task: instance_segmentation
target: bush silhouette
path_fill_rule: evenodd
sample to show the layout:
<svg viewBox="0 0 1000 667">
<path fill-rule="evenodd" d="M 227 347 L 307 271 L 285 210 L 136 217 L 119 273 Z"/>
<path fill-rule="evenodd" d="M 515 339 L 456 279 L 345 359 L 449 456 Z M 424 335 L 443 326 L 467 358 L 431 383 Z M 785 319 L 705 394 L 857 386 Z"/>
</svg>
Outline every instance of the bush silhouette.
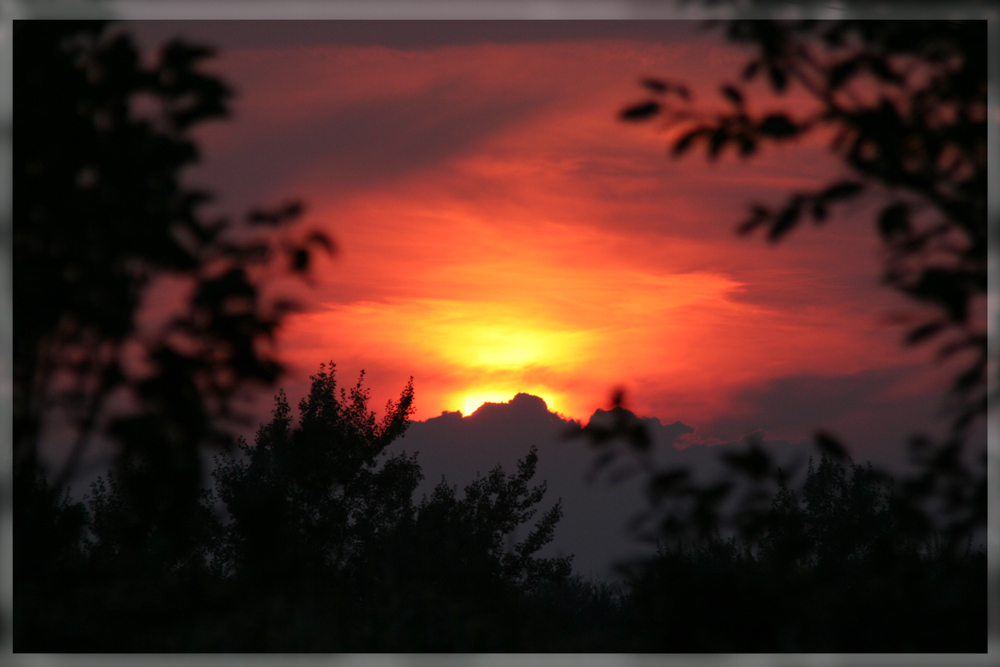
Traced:
<svg viewBox="0 0 1000 667">
<path fill-rule="evenodd" d="M 934 541 L 915 539 L 899 518 L 892 480 L 876 475 L 872 467 L 822 458 L 816 467 L 811 463 L 799 494 L 781 483 L 765 518 L 763 531 L 753 541 L 737 536 L 726 538 L 719 532 L 686 541 L 662 542 L 656 558 L 629 567 L 629 606 L 640 650 L 670 652 L 975 652 L 987 649 L 986 551 L 980 546 L 957 554 L 936 548 Z"/>
<path fill-rule="evenodd" d="M 985 551 L 971 550 L 972 539 L 982 539 L 986 521 L 986 453 L 976 448 L 967 462 L 969 428 L 987 413 L 987 336 L 980 310 L 987 291 L 986 21 L 756 21 L 739 19 L 723 23 L 728 38 L 753 50 L 737 79 L 720 85 L 725 111 L 700 107 L 685 83 L 650 77 L 641 82 L 649 97 L 621 111 L 624 122 L 658 121 L 675 132 L 670 152 L 677 158 L 700 147 L 709 161 L 728 151 L 750 160 L 762 146 L 797 142 L 810 133 L 831 132 L 830 152 L 842 160 L 850 175 L 816 190 L 794 192 L 778 207 L 754 202 L 738 233 L 764 231 L 771 242 L 779 241 L 806 220 L 825 225 L 843 202 L 865 197 L 879 205 L 874 228 L 884 244 L 884 281 L 933 314 L 910 322 L 905 344 L 939 340 L 939 358 L 960 357 L 966 364 L 952 382 L 951 433 L 940 442 L 917 436 L 909 445 L 916 473 L 896 484 L 884 471 L 847 462 L 846 447 L 827 432 L 814 434 L 823 459 L 808 471 L 805 487 L 794 492 L 760 446 L 723 454 L 730 478 L 708 484 L 694 484 L 690 471 L 674 468 L 650 472 L 649 492 L 657 522 L 651 533 L 671 546 L 635 576 L 633 601 L 652 650 L 983 651 L 986 643 Z M 760 113 L 752 110 L 746 84 L 764 77 L 778 98 L 795 88 L 813 103 Z M 585 433 L 597 447 L 624 438 L 640 457 L 650 444 L 642 426 L 622 422 L 605 433 Z M 734 631 L 713 639 L 710 629 L 724 612 Z M 665 626 L 678 629 L 681 645 L 655 633 Z M 774 611 L 765 623 L 754 608 Z"/>
</svg>

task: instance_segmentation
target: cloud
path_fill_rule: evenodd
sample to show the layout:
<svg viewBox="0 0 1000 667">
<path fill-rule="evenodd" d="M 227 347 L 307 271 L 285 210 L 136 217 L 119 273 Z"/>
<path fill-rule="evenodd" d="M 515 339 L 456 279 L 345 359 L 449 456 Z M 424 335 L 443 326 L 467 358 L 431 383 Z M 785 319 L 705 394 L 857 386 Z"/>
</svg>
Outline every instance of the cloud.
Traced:
<svg viewBox="0 0 1000 667">
<path fill-rule="evenodd" d="M 217 150 L 210 169 L 201 170 L 199 175 L 223 193 L 237 194 L 251 192 L 265 200 L 294 193 L 322 191 L 324 197 L 344 196 L 388 186 L 404 176 L 433 166 L 473 148 L 486 138 L 532 114 L 547 103 L 550 96 L 543 91 L 529 91 L 496 99 L 475 99 L 459 81 L 432 81 L 424 88 L 387 97 L 336 104 L 315 111 L 305 117 L 284 120 L 261 118 L 257 124 L 268 124 L 266 131 L 240 131 L 239 145 L 224 151 Z"/>
<path fill-rule="evenodd" d="M 134 28 L 145 41 L 156 43 L 179 35 L 202 42 L 215 43 L 222 41 L 229 48 L 292 48 L 335 44 L 362 46 L 381 46 L 403 50 L 416 50 L 453 45 L 472 45 L 486 43 L 521 44 L 542 42 L 623 39 L 652 42 L 688 40 L 704 34 L 691 22 L 671 20 L 600 20 L 562 20 L 528 21 L 519 20 L 449 21 L 378 20 L 374 21 L 309 21 L 293 20 L 271 21 L 216 21 L 206 22 L 161 20 L 136 22 Z"/>
<path fill-rule="evenodd" d="M 799 374 L 773 378 L 759 385 L 743 387 L 735 393 L 727 411 L 698 424 L 699 431 L 709 438 L 731 439 L 755 429 L 762 429 L 781 437 L 792 439 L 808 438 L 818 429 L 826 430 L 838 436 L 857 460 L 869 459 L 898 469 L 907 462 L 906 446 L 909 438 L 915 434 L 942 435 L 948 422 L 944 410 L 947 369 L 915 365 L 881 368 L 871 368 L 841 375 Z M 979 442 L 974 435 L 969 442 Z"/>
<path fill-rule="evenodd" d="M 612 387 L 625 385 L 634 411 L 670 422 L 677 414 L 699 429 L 677 441 L 723 442 L 762 427 L 774 438 L 795 442 L 820 423 L 842 429 L 862 449 L 900 441 L 911 428 L 907 413 L 927 414 L 932 388 L 892 401 L 878 394 L 909 380 L 891 375 L 927 360 L 899 346 L 899 330 L 884 325 L 885 315 L 905 302 L 877 283 L 881 265 L 868 210 L 853 209 L 821 230 L 801 229 L 775 248 L 732 234 L 749 201 L 780 202 L 788 191 L 811 189 L 840 175 L 822 140 L 798 143 L 744 162 L 728 155 L 713 164 L 696 157 L 675 161 L 664 156 L 666 137 L 654 127 L 620 123 L 616 112 L 642 94 L 636 82 L 646 74 L 690 81 L 699 100 L 716 99 L 718 85 L 736 72 L 744 54 L 714 38 L 665 26 L 595 24 L 478 24 L 418 26 L 400 24 L 282 25 L 272 33 L 248 25 L 216 24 L 206 37 L 224 47 L 213 66 L 239 90 L 233 121 L 214 125 L 204 136 L 205 162 L 191 177 L 209 180 L 237 208 L 277 196 L 299 195 L 309 204 L 308 222 L 323 225 L 336 240 L 340 253 L 316 274 L 316 289 L 279 333 L 280 349 L 293 370 L 286 383 L 293 398 L 319 363 L 333 358 L 348 375 L 365 368 L 374 395 L 393 396 L 412 374 L 420 418 L 526 392 L 544 397 L 553 411 L 583 419 L 605 404 Z M 183 29 L 176 25 L 138 27 L 148 31 Z M 752 104 L 779 104 L 754 92 Z"/>
<path fill-rule="evenodd" d="M 426 477 L 417 494 L 427 493 L 445 477 L 448 483 L 463 488 L 478 475 L 484 475 L 500 464 L 508 474 L 516 470 L 516 460 L 525 456 L 533 444 L 538 447 L 538 465 L 534 483 L 547 483 L 547 494 L 542 505 L 549 507 L 561 497 L 565 515 L 556 529 L 554 542 L 546 548 L 545 555 L 575 555 L 574 566 L 581 573 L 611 576 L 613 563 L 650 552 L 651 546 L 636 541 L 628 529 L 630 521 L 648 507 L 645 492 L 645 476 L 640 473 L 612 484 L 605 473 L 592 482 L 595 458 L 601 454 L 583 439 L 565 437 L 579 424 L 552 412 L 541 398 L 522 393 L 503 403 L 486 403 L 468 417 L 452 411 L 412 424 L 405 435 L 391 445 L 389 452 L 419 452 L 418 458 Z M 678 420 L 667 424 L 654 417 L 643 417 L 653 439 L 656 466 L 683 465 L 693 470 L 698 481 L 716 478 L 725 472 L 718 455 L 727 448 L 747 446 L 748 439 L 711 446 L 696 437 L 683 444 L 681 438 L 696 435 L 692 427 Z M 774 439 L 763 440 L 762 432 L 752 437 L 762 439 L 764 448 L 786 465 L 807 455 L 805 443 L 794 444 Z M 614 444 L 620 454 L 618 470 L 632 458 L 623 443 Z M 606 411 L 600 410 L 590 417 L 598 422 L 608 417 Z"/>
</svg>

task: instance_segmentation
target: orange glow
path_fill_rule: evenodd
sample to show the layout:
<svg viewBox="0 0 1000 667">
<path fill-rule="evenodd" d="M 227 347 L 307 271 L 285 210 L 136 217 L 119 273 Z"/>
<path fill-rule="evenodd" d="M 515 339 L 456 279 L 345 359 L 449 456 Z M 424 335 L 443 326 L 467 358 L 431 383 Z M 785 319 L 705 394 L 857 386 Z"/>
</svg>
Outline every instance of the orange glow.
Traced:
<svg viewBox="0 0 1000 667">
<path fill-rule="evenodd" d="M 805 374 L 837 376 L 904 363 L 897 330 L 879 325 L 887 309 L 898 303 L 880 284 L 875 239 L 862 214 L 824 230 L 803 229 L 777 248 L 732 233 L 751 200 L 779 204 L 789 190 L 818 188 L 836 173 L 822 146 L 803 144 L 779 154 L 766 150 L 749 164 L 726 155 L 714 164 L 695 156 L 677 163 L 664 156 L 665 138 L 650 127 L 620 123 L 615 113 L 642 94 L 635 81 L 647 74 L 692 81 L 699 98 L 714 97 L 721 76 L 742 59 L 708 41 L 650 44 L 621 41 L 462 45 L 408 50 L 359 46 L 322 46 L 229 53 L 225 62 L 243 96 L 239 141 L 217 130 L 219 150 L 252 150 L 240 141 L 286 127 L 288 136 L 253 153 L 279 152 L 293 139 L 300 152 L 266 182 L 276 193 L 297 192 L 309 205 L 309 222 L 325 224 L 341 249 L 335 261 L 317 266 L 317 286 L 304 312 L 289 319 L 280 339 L 296 377 L 306 377 L 322 361 L 333 359 L 348 377 L 364 368 L 374 396 L 393 396 L 412 374 L 419 420 L 453 409 L 469 414 L 485 402 L 506 402 L 519 392 L 536 394 L 565 416 L 583 419 L 607 403 L 612 388 L 624 385 L 631 406 L 640 413 L 697 424 L 733 408 L 732 395 L 776 378 Z"/>
<path fill-rule="evenodd" d="M 489 373 L 541 365 L 552 366 L 566 366 L 581 358 L 592 332 L 561 329 L 561 323 L 545 320 L 528 312 L 518 304 L 498 302 L 466 302 L 428 301 L 426 315 L 417 317 L 411 326 L 414 333 L 411 343 L 438 357 L 447 363 Z"/>
</svg>

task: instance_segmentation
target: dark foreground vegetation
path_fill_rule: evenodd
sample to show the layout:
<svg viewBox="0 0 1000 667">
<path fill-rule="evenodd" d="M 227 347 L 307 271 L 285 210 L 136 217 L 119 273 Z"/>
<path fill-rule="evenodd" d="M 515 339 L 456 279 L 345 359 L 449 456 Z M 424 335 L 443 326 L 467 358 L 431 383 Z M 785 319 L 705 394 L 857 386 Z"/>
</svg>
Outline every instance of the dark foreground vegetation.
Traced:
<svg viewBox="0 0 1000 667">
<path fill-rule="evenodd" d="M 535 510 L 545 494 L 545 484 L 532 485 L 538 455 L 532 447 L 510 475 L 498 467 L 458 492 L 444 480 L 417 503 L 413 494 L 423 476 L 415 455 L 385 456 L 384 449 L 405 430 L 412 407 L 412 388 L 408 386 L 380 421 L 368 408 L 368 394 L 361 384 L 338 394 L 332 368 L 319 370 L 295 420 L 283 394 L 278 394 L 272 420 L 259 429 L 253 444 L 240 441 L 238 450 L 217 458 L 214 489 L 203 492 L 200 510 L 180 543 L 159 527 L 139 522 L 129 478 L 143 473 L 133 468 L 121 468 L 95 483 L 85 504 L 65 500 L 52 507 L 43 477 L 20 489 L 17 564 L 16 647 L 19 651 L 422 651 L 595 650 L 615 645 L 610 622 L 618 607 L 609 587 L 587 583 L 571 575 L 570 558 L 539 558 L 536 553 L 551 540 L 562 509 L 558 502 L 538 518 Z M 528 527 L 515 542 L 512 534 L 521 525 Z"/>
<path fill-rule="evenodd" d="M 906 507 L 895 495 L 893 483 L 882 479 L 870 468 L 823 457 L 817 467 L 810 466 L 800 494 L 781 487 L 755 529 L 758 540 L 724 539 L 712 534 L 685 547 L 680 544 L 660 550 L 656 558 L 633 568 L 628 605 L 640 650 L 671 652 L 945 652 L 986 651 L 987 628 L 986 547 L 951 549 L 939 536 L 914 540 Z"/>
<path fill-rule="evenodd" d="M 258 651 L 277 652 L 406 652 L 983 651 L 986 639 L 986 555 L 984 549 L 947 550 L 940 541 L 915 539 L 890 481 L 869 468 L 823 456 L 797 492 L 781 485 L 761 519 L 755 541 L 720 538 L 717 523 L 696 540 L 666 542 L 654 559 L 622 568 L 626 579 L 616 585 L 584 580 L 572 573 L 570 558 L 543 558 L 537 553 L 552 539 L 562 512 L 558 501 L 538 517 L 546 483 L 532 484 L 538 455 L 532 447 L 511 474 L 498 467 L 459 491 L 443 480 L 428 497 L 413 498 L 422 474 L 416 455 L 385 455 L 385 448 L 406 429 L 414 395 L 409 385 L 380 421 L 368 407 L 368 395 L 360 382 L 348 391 L 336 389 L 332 367 L 320 369 L 295 418 L 283 394 L 278 395 L 271 422 L 260 426 L 254 441 L 216 459 L 213 489 L 203 491 L 198 513 L 177 541 L 166 527 L 142 523 L 129 477 L 143 473 L 125 466 L 95 483 L 85 502 L 51 502 L 44 477 L 19 481 L 16 561 L 15 650 L 36 652 Z M 651 479 L 651 493 L 663 492 L 665 473 Z"/>
</svg>

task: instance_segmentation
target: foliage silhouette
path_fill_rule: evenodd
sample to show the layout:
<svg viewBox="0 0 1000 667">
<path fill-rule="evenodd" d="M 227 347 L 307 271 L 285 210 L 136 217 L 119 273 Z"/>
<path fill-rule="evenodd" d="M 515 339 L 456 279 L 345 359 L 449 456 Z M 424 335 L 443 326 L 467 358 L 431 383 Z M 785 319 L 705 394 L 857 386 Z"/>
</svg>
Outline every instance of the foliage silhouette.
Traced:
<svg viewBox="0 0 1000 667">
<path fill-rule="evenodd" d="M 142 65 L 129 39 L 103 24 L 51 22 L 16 26 L 15 230 L 17 303 L 40 306 L 20 313 L 15 342 L 15 649 L 19 651 L 717 651 L 982 650 L 985 645 L 985 553 L 960 548 L 985 520 L 985 474 L 965 468 L 958 437 L 944 447 L 917 442 L 918 475 L 898 484 L 868 466 L 855 466 L 832 437 L 817 437 L 827 455 L 808 469 L 801 489 L 757 446 L 726 455 L 734 481 L 697 485 L 685 470 L 652 470 L 649 491 L 663 548 L 656 559 L 626 568 L 627 583 L 619 588 L 571 575 L 570 559 L 540 557 L 562 514 L 559 501 L 534 522 L 546 485 L 533 485 L 538 453 L 532 448 L 511 475 L 497 468 L 458 491 L 444 480 L 419 503 L 412 498 L 423 473 L 415 455 L 385 456 L 386 446 L 405 432 L 412 410 L 412 384 L 377 419 L 363 383 L 338 391 L 332 366 L 321 366 L 295 420 L 283 392 L 254 439 L 216 457 L 215 490 L 202 489 L 198 455 L 206 444 L 225 442 L 221 419 L 235 415 L 233 400 L 248 383 L 273 381 L 280 368 L 269 341 L 288 305 L 262 301 L 261 283 L 278 270 L 305 276 L 313 246 L 332 248 L 323 235 L 273 236 L 302 214 L 298 204 L 250 214 L 243 225 L 204 221 L 199 211 L 207 196 L 180 185 L 179 171 L 198 157 L 189 130 L 224 113 L 228 93 L 220 82 L 196 69 L 208 51 L 175 43 L 164 50 L 157 65 Z M 115 439 L 117 466 L 95 484 L 85 503 L 72 502 L 65 490 L 88 443 L 99 433 Z M 49 482 L 37 451 L 40 430 L 58 416 L 79 433 L 70 462 Z M 188 285 L 191 296 L 161 328 L 151 327 L 137 317 L 150 287 L 165 276 Z M 645 457 L 651 441 L 618 395 L 611 427 L 584 432 L 606 444 L 624 433 Z M 792 137 L 792 120 L 764 119 L 757 126 L 763 140 Z M 684 99 L 684 89 L 650 79 L 648 90 Z M 828 201 L 852 195 L 852 185 L 824 190 Z M 738 107 L 744 94 L 734 86 L 723 94 Z M 952 310 L 946 328 L 957 333 L 964 325 Z M 113 396 L 131 395 L 134 409 L 116 405 Z M 926 507 L 937 500 L 944 515 L 935 520 Z"/>
<path fill-rule="evenodd" d="M 756 203 L 738 230 L 743 235 L 763 228 L 771 241 L 779 241 L 805 219 L 825 225 L 834 207 L 866 195 L 881 208 L 875 224 L 886 255 L 883 280 L 935 314 L 910 320 L 907 345 L 938 338 L 941 359 L 965 353 L 972 361 L 954 380 L 956 402 L 953 426 L 958 435 L 987 410 L 986 368 L 988 353 L 983 307 L 987 288 L 987 56 L 986 21 L 769 21 L 735 20 L 725 23 L 728 38 L 755 50 L 740 74 L 741 83 L 726 83 L 719 88 L 727 109 L 720 112 L 698 107 L 684 84 L 649 78 L 642 84 L 653 97 L 621 111 L 623 121 L 661 120 L 664 127 L 679 131 L 670 151 L 676 158 L 701 145 L 711 161 L 730 148 L 743 158 L 752 157 L 762 146 L 800 140 L 811 134 L 831 133 L 830 149 L 853 175 L 812 192 L 795 192 L 778 208 Z M 783 96 L 794 88 L 812 99 L 807 109 L 763 112 L 752 109 L 744 87 L 764 75 L 775 95 Z"/>
<path fill-rule="evenodd" d="M 118 469 L 104 496 L 120 502 L 116 517 L 98 530 L 117 530 L 124 542 L 156 542 L 171 562 L 188 558 L 203 511 L 199 505 L 202 448 L 229 442 L 224 420 L 240 417 L 233 401 L 246 387 L 274 382 L 281 368 L 273 347 L 273 333 L 292 304 L 262 299 L 260 286 L 271 277 L 285 272 L 306 277 L 309 253 L 317 246 L 333 251 L 332 243 L 321 232 L 289 228 L 303 210 L 297 202 L 249 214 L 244 225 L 205 217 L 201 210 L 211 196 L 182 183 L 182 170 L 199 159 L 191 131 L 208 121 L 226 116 L 230 92 L 222 81 L 199 70 L 210 50 L 176 41 L 162 47 L 154 64 L 145 64 L 127 34 L 102 21 L 21 21 L 14 25 L 15 97 L 13 246 L 14 254 L 14 301 L 19 305 L 13 344 L 13 496 L 18 548 L 14 564 L 18 590 L 46 591 L 58 600 L 58 587 L 46 574 L 45 565 L 59 554 L 80 554 L 83 507 L 65 500 L 65 492 L 90 444 L 99 437 L 114 443 Z M 51 479 L 45 477 L 38 449 L 43 428 L 57 427 L 74 434 L 67 458 Z M 171 280 L 183 301 L 157 325 L 146 316 L 152 287 Z"/>
<path fill-rule="evenodd" d="M 412 386 L 376 421 L 361 383 L 336 397 L 332 370 L 321 369 L 293 427 L 288 403 L 279 395 L 273 419 L 248 443 L 217 458 L 215 493 L 201 488 L 200 455 L 205 446 L 227 443 L 226 420 L 240 417 L 234 399 L 251 383 L 270 384 L 280 373 L 272 336 L 291 304 L 262 298 L 263 281 L 284 272 L 307 277 L 312 249 L 334 249 L 322 233 L 290 230 L 303 211 L 299 203 L 249 213 L 240 225 L 202 214 L 210 194 L 182 184 L 181 171 L 199 159 L 191 130 L 227 114 L 228 88 L 198 68 L 210 50 L 177 42 L 166 45 L 152 64 L 144 62 L 128 35 L 105 22 L 20 22 L 15 28 L 16 116 L 14 187 L 15 301 L 21 305 L 14 342 L 15 598 L 14 643 L 18 651 L 361 650 L 429 648 L 487 650 L 522 646 L 526 609 L 548 590 L 582 600 L 591 594 L 587 583 L 569 577 L 568 559 L 538 558 L 561 514 L 557 503 L 512 550 L 506 547 L 515 530 L 530 524 L 545 486 L 531 487 L 537 455 L 532 451 L 510 478 L 499 469 L 466 488 L 461 498 L 445 484 L 418 506 L 411 496 L 422 475 L 414 457 L 380 458 L 386 445 L 404 432 L 412 406 Z M 115 443 L 116 467 L 94 485 L 86 503 L 72 502 L 66 492 L 89 446 L 99 436 Z M 42 430 L 54 423 L 66 425 L 76 437 L 64 466 L 47 478 L 37 449 Z M 152 289 L 167 281 L 182 300 L 165 318 L 143 318 Z"/>
<path fill-rule="evenodd" d="M 824 456 L 816 467 L 811 460 L 799 492 L 790 489 L 781 477 L 759 530 L 751 540 L 745 532 L 725 539 L 719 530 L 670 543 L 663 541 L 655 559 L 629 565 L 629 614 L 635 627 L 638 651 L 827 652 L 977 652 L 986 650 L 987 624 L 986 555 L 984 547 L 955 554 L 910 531 L 891 479 L 878 474 L 871 466 L 837 461 Z"/>
<path fill-rule="evenodd" d="M 88 447 L 99 436 L 113 441 L 119 470 L 115 483 L 129 501 L 136 525 L 157 526 L 182 551 L 199 513 L 200 449 L 229 442 L 223 419 L 238 417 L 233 401 L 245 387 L 274 382 L 281 368 L 273 347 L 273 333 L 292 304 L 262 299 L 262 282 L 282 271 L 304 276 L 310 250 L 318 245 L 332 251 L 331 242 L 320 232 L 281 232 L 302 215 L 299 203 L 251 213 L 243 225 L 203 216 L 209 193 L 182 184 L 182 170 L 199 159 L 190 132 L 207 121 L 226 116 L 229 91 L 222 81 L 198 69 L 211 50 L 177 41 L 164 45 L 154 64 L 145 64 L 128 35 L 104 22 L 26 21 L 15 24 L 15 113 L 18 119 L 14 141 L 14 300 L 19 306 L 14 343 L 14 394 L 13 417 L 15 524 L 29 532 L 64 515 L 58 504 Z M 38 441 L 43 429 L 56 425 L 74 434 L 71 449 L 51 481 L 41 485 Z M 171 280 L 184 301 L 155 325 L 144 314 L 152 286 Z M 42 511 L 42 489 L 49 491 L 50 518 L 38 524 L 28 516 Z"/>
<path fill-rule="evenodd" d="M 624 583 L 616 587 L 570 575 L 569 558 L 539 558 L 534 554 L 549 541 L 560 514 L 559 502 L 543 514 L 520 542 L 512 538 L 519 526 L 528 528 L 544 495 L 544 484 L 531 486 L 538 457 L 533 447 L 509 476 L 499 467 L 468 484 L 461 495 L 444 480 L 418 504 L 412 494 L 422 474 L 415 455 L 385 456 L 386 435 L 404 431 L 413 397 L 409 384 L 380 421 L 367 409 L 368 393 L 360 384 L 337 395 L 332 367 L 321 367 L 295 421 L 283 393 L 278 394 L 271 421 L 261 426 L 253 443 L 217 459 L 216 490 L 228 512 L 218 513 L 217 497 L 204 491 L 200 525 L 186 559 L 173 558 L 169 542 L 136 526 L 114 471 L 94 485 L 86 513 L 78 503 L 62 505 L 67 531 L 86 521 L 88 537 L 68 551 L 40 544 L 48 575 L 20 587 L 15 646 L 19 651 L 304 651 L 399 652 L 570 651 L 686 652 L 723 651 L 982 651 L 986 640 L 985 550 L 969 548 L 956 554 L 911 528 L 892 479 L 864 466 L 823 456 L 793 489 L 785 472 L 766 463 L 746 464 L 767 456 L 751 447 L 728 457 L 737 469 L 757 470 L 755 482 L 776 488 L 756 530 L 724 538 L 719 524 L 662 546 L 655 558 L 623 566 Z M 325 477 L 295 460 L 326 461 Z M 52 591 L 38 591 L 39 580 L 51 581 Z M 348 451 L 316 458 L 319 449 Z"/>
<path fill-rule="evenodd" d="M 987 647 L 987 560 L 982 540 L 986 519 L 986 466 L 971 467 L 959 460 L 957 443 L 939 449 L 918 439 L 913 450 L 916 472 L 898 482 L 869 463 L 856 465 L 831 436 L 819 434 L 826 442 L 818 466 L 810 459 L 801 487 L 790 487 L 794 474 L 777 466 L 759 441 L 719 452 L 728 470 L 721 477 L 700 481 L 687 467 L 651 467 L 647 484 L 650 508 L 633 522 L 639 538 L 660 544 L 657 557 L 622 565 L 628 578 L 624 622 L 633 629 L 628 650 L 667 652 L 735 651 L 794 652 L 980 652 Z M 606 449 L 617 434 L 600 442 Z M 636 448 L 634 454 L 642 459 L 647 451 Z"/>
<path fill-rule="evenodd" d="M 49 527 L 50 536 L 86 527 L 86 537 L 69 547 L 36 543 L 49 569 L 60 574 L 48 588 L 40 590 L 41 575 L 21 590 L 15 639 L 17 650 L 132 651 L 464 651 L 547 650 L 584 645 L 610 647 L 607 629 L 586 638 L 575 628 L 578 621 L 596 629 L 595 617 L 614 615 L 615 605 L 607 589 L 571 576 L 570 558 L 542 558 L 536 554 L 551 541 L 562 511 L 559 501 L 534 522 L 546 484 L 532 485 L 538 457 L 533 446 L 510 476 L 498 467 L 467 485 L 461 495 L 443 479 L 419 504 L 412 497 L 423 475 L 415 454 L 387 456 L 384 449 L 406 430 L 413 407 L 413 384 L 406 385 L 397 402 L 389 402 L 381 419 L 368 409 L 369 393 L 362 383 L 337 391 L 333 365 L 321 366 L 295 418 L 283 392 L 277 395 L 271 421 L 260 426 L 254 440 L 216 458 L 214 493 L 203 490 L 196 522 L 191 523 L 187 548 L 180 552 L 162 529 L 143 523 L 115 469 L 94 484 L 85 509 L 81 503 L 61 505 L 61 527 Z M 51 627 L 54 609 L 66 624 Z M 558 635 L 543 625 L 558 622 Z"/>
<path fill-rule="evenodd" d="M 223 568 L 278 583 L 284 575 L 344 568 L 358 557 L 362 543 L 392 529 L 413 513 L 411 497 L 422 476 L 415 459 L 397 455 L 377 466 L 385 447 L 404 432 L 413 409 L 412 380 L 396 403 L 390 402 L 380 423 L 368 408 L 369 393 L 362 385 L 363 375 L 350 391 L 341 389 L 338 401 L 333 364 L 328 370 L 324 365 L 313 379 L 310 392 L 299 404 L 300 423 L 293 428 L 290 408 L 283 393 L 278 394 L 272 420 L 258 430 L 254 444 L 239 442 L 239 455 L 222 454 L 213 473 L 217 493 L 232 520 L 224 532 L 221 547 Z"/>
<path fill-rule="evenodd" d="M 413 406 L 413 383 L 407 385 L 397 402 L 388 404 L 381 422 L 368 408 L 369 395 L 361 382 L 337 394 L 332 364 L 314 376 L 310 394 L 299 403 L 300 424 L 293 426 L 289 407 L 282 393 L 278 395 L 272 421 L 261 427 L 253 445 L 241 443 L 242 457 L 221 455 L 214 475 L 217 493 L 231 516 L 220 546 L 222 570 L 255 594 L 304 579 L 346 587 L 354 603 L 353 620 L 341 619 L 342 637 L 352 636 L 367 650 L 490 650 L 515 642 L 517 600 L 547 584 L 563 583 L 570 574 L 569 559 L 538 558 L 533 555 L 551 540 L 562 511 L 559 503 L 543 515 L 524 540 L 513 545 L 509 539 L 519 527 L 529 525 L 545 493 L 545 485 L 530 487 L 538 458 L 533 448 L 509 477 L 499 467 L 468 485 L 460 498 L 444 479 L 423 502 L 413 504 L 413 494 L 423 475 L 414 455 L 385 456 L 384 449 L 405 431 Z"/>
<path fill-rule="evenodd" d="M 973 360 L 955 379 L 952 432 L 942 443 L 916 437 L 909 448 L 919 473 L 900 486 L 900 502 L 909 508 L 910 522 L 927 530 L 944 530 L 952 549 L 958 549 L 970 535 L 986 526 L 986 451 L 970 467 L 964 456 L 967 428 L 987 412 L 987 339 L 982 312 L 987 287 L 986 88 L 986 21 L 727 21 L 727 37 L 755 50 L 739 75 L 744 85 L 765 73 L 772 92 L 781 97 L 795 86 L 811 98 L 814 106 L 798 111 L 754 113 L 742 84 L 724 84 L 720 90 L 728 111 L 715 112 L 699 108 L 685 85 L 649 77 L 641 83 L 653 97 L 620 113 L 625 122 L 660 118 L 665 126 L 680 131 L 671 148 L 677 157 L 701 143 L 711 161 L 728 147 L 749 158 L 763 145 L 798 140 L 810 133 L 832 130 L 830 149 L 854 175 L 815 192 L 797 192 L 777 210 L 754 203 L 750 218 L 738 228 L 743 234 L 765 227 L 772 242 L 781 239 L 808 216 L 817 224 L 825 224 L 832 206 L 868 193 L 881 207 L 876 226 L 886 246 L 884 281 L 937 313 L 913 327 L 904 339 L 908 345 L 939 337 L 941 359 L 966 351 Z M 841 459 L 847 451 L 832 435 L 820 432 L 815 437 L 819 450 Z M 708 489 L 700 489 L 703 527 L 715 521 Z M 666 471 L 652 478 L 653 493 L 671 479 L 676 487 L 683 471 Z M 645 444 L 632 433 L 622 433 L 641 452 Z M 697 494 L 691 487 L 682 487 L 690 499 Z"/>
<path fill-rule="evenodd" d="M 623 439 L 650 472 L 648 487 L 655 527 L 642 535 L 668 545 L 655 560 L 633 566 L 630 603 L 644 650 L 835 651 L 982 651 L 986 641 L 985 551 L 969 550 L 986 525 L 986 453 L 970 465 L 963 455 L 970 426 L 987 411 L 987 340 L 982 310 L 987 289 L 986 148 L 986 26 L 984 21 L 730 21 L 725 23 L 728 37 L 756 50 L 741 72 L 742 84 L 722 84 L 723 112 L 700 108 L 685 84 L 653 78 L 641 81 L 650 97 L 621 111 L 623 122 L 641 122 L 656 118 L 675 133 L 671 152 L 676 158 L 701 145 L 710 161 L 731 147 L 742 158 L 751 158 L 761 146 L 799 140 L 808 134 L 833 130 L 830 148 L 853 174 L 813 192 L 795 192 L 777 209 L 757 203 L 738 230 L 743 235 L 763 227 L 771 241 L 779 241 L 806 218 L 823 225 L 836 205 L 865 195 L 881 203 L 876 226 L 885 248 L 884 280 L 935 314 L 909 323 L 907 345 L 938 338 L 940 359 L 964 353 L 969 363 L 953 382 L 952 430 L 942 443 L 914 437 L 909 451 L 917 473 L 897 485 L 880 470 L 851 463 L 843 445 L 827 432 L 814 434 L 822 459 L 815 469 L 811 462 L 799 494 L 788 488 L 789 474 L 776 467 L 758 443 L 723 455 L 729 477 L 698 484 L 686 468 L 649 469 L 649 438 L 640 420 L 628 418 L 619 392 L 614 399 L 615 423 L 599 432 L 578 431 L 604 450 L 604 466 L 618 456 L 608 444 Z M 780 97 L 796 86 L 813 99 L 812 108 L 762 112 L 753 109 L 744 85 L 765 74 L 772 92 Z M 723 637 L 715 630 L 721 625 L 735 630 Z M 766 620 L 757 609 L 773 610 Z"/>
</svg>

